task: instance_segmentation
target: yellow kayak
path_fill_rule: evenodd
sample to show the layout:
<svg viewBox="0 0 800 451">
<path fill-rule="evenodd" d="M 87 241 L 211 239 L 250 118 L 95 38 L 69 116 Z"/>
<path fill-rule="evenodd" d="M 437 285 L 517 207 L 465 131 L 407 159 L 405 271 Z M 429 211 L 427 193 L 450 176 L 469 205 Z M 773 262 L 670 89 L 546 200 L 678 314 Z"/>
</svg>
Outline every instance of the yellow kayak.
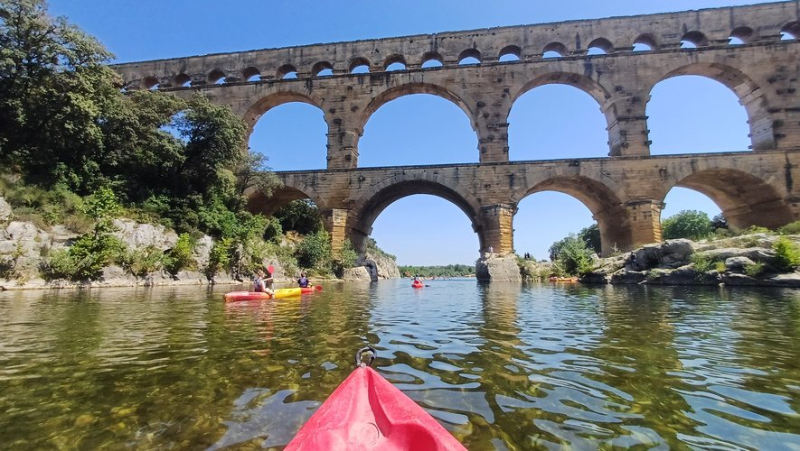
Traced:
<svg viewBox="0 0 800 451">
<path fill-rule="evenodd" d="M 280 288 L 274 290 L 274 298 L 279 299 L 293 297 L 297 297 L 301 296 L 302 289 L 298 287 L 299 288 Z"/>
</svg>

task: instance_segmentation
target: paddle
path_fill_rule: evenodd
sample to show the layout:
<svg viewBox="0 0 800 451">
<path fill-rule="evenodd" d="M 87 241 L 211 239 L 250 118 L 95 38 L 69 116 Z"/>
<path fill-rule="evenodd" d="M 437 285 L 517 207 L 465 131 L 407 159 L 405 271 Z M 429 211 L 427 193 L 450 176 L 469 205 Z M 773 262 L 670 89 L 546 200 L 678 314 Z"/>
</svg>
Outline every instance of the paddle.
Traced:
<svg viewBox="0 0 800 451">
<path fill-rule="evenodd" d="M 273 265 L 269 265 L 267 268 L 268 272 L 269 271 L 271 277 L 274 273 L 274 267 Z"/>
</svg>

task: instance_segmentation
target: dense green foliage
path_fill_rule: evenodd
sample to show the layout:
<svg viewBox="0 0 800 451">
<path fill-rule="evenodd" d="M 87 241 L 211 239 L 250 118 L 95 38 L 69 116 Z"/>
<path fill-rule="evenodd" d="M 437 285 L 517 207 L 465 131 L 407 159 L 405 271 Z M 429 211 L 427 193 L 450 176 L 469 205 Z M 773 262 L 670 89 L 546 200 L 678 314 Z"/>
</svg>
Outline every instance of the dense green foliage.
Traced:
<svg viewBox="0 0 800 451">
<path fill-rule="evenodd" d="M 783 270 L 791 270 L 800 266 L 800 247 L 787 237 L 782 236 L 772 245 L 776 255 L 776 261 L 779 268 Z"/>
<path fill-rule="evenodd" d="M 273 215 L 279 222 L 283 232 L 294 231 L 303 235 L 308 235 L 316 233 L 322 229 L 321 216 L 317 207 L 308 199 L 302 199 L 293 201 L 281 208 Z"/>
<path fill-rule="evenodd" d="M 590 250 L 594 252 L 599 254 L 602 250 L 601 243 L 601 239 L 599 226 L 596 222 L 588 227 L 584 228 L 578 234 L 578 238 L 585 243 L 586 247 Z"/>
<path fill-rule="evenodd" d="M 586 242 L 573 234 L 570 235 L 556 244 L 559 244 L 556 249 L 551 246 L 551 257 L 554 262 L 559 274 L 572 275 L 583 274 L 590 271 L 592 267 L 593 257 L 592 258 L 593 251 L 587 247 Z"/>
<path fill-rule="evenodd" d="M 475 274 L 475 267 L 470 265 L 452 264 L 451 265 L 441 266 L 399 266 L 398 268 L 402 276 L 409 277 L 416 275 L 423 277 L 461 277 Z"/>
<path fill-rule="evenodd" d="M 711 221 L 706 213 L 694 210 L 684 210 L 662 221 L 662 235 L 664 239 L 670 239 L 685 238 L 695 240 L 706 238 L 711 235 L 713 230 Z"/>
</svg>

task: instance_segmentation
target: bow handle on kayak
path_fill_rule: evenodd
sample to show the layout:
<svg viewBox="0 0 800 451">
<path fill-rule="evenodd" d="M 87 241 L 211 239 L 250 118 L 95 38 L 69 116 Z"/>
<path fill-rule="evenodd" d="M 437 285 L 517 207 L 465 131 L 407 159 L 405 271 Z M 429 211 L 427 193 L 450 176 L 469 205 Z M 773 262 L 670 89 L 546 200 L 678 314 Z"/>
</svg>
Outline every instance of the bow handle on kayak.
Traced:
<svg viewBox="0 0 800 451">
<path fill-rule="evenodd" d="M 355 362 L 357 367 L 370 366 L 376 357 L 377 356 L 377 352 L 374 348 L 370 346 L 365 347 L 360 349 L 356 352 L 355 358 Z M 362 353 L 370 352 L 367 362 L 362 362 Z"/>
</svg>

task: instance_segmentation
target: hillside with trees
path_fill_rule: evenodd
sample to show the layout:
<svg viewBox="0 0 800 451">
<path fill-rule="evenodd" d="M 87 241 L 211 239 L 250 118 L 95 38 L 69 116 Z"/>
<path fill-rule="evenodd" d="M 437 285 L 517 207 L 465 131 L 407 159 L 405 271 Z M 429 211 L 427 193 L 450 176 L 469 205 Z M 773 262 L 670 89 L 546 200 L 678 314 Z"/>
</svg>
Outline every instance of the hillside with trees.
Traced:
<svg viewBox="0 0 800 451">
<path fill-rule="evenodd" d="M 76 235 L 68 248 L 44 257 L 43 276 L 82 279 L 98 277 L 101 267 L 114 264 L 147 269 L 168 268 L 175 273 L 190 262 L 184 257 L 153 250 L 130 250 L 111 237 L 114 219 L 124 217 L 142 223 L 160 224 L 178 233 L 184 255 L 204 234 L 215 239 L 205 270 L 211 278 L 218 271 L 250 271 L 268 256 L 278 257 L 287 269 L 304 268 L 320 274 L 338 273 L 355 262 L 356 255 L 350 246 L 334 258 L 315 206 L 302 201 L 292 202 L 270 219 L 248 213 L 244 191 L 256 188 L 268 196 L 280 185 L 276 176 L 268 169 L 264 155 L 248 154 L 246 125 L 227 108 L 214 105 L 200 94 L 187 100 L 155 91 L 124 92 L 121 78 L 107 65 L 113 56 L 102 44 L 63 18 L 50 17 L 44 0 L 0 0 L 0 197 L 13 213 L 0 222 L 30 222 L 43 231 L 62 226 Z M 15 258 L 12 252 L 0 257 L 7 273 L 13 274 Z M 284 235 L 292 232 L 297 239 L 287 241 Z"/>
</svg>

